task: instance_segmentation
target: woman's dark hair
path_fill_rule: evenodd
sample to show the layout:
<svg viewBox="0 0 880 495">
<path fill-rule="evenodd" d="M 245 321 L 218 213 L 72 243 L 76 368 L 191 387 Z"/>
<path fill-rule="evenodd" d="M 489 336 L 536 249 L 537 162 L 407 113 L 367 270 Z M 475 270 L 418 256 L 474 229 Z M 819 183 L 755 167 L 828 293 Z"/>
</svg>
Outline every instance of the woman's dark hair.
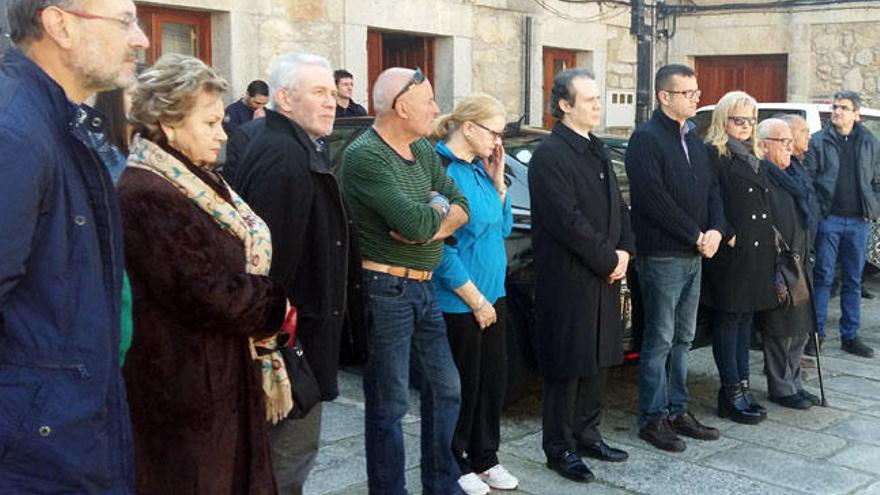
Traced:
<svg viewBox="0 0 880 495">
<path fill-rule="evenodd" d="M 254 80 L 249 83 L 246 90 L 249 97 L 254 97 L 258 95 L 269 96 L 269 89 L 268 85 L 265 81 L 261 80 Z"/>
<path fill-rule="evenodd" d="M 106 119 L 105 133 L 110 143 L 114 145 L 127 157 L 129 152 L 129 136 L 127 131 L 128 125 L 124 100 L 124 92 L 121 88 L 98 93 L 95 100 L 94 108 L 104 114 Z"/>
</svg>

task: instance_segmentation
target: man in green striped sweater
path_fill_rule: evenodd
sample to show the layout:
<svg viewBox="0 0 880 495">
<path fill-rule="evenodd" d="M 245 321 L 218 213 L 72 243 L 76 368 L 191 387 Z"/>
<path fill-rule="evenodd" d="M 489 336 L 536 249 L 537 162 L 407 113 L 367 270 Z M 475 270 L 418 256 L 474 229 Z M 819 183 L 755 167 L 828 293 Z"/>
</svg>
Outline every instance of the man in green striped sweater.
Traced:
<svg viewBox="0 0 880 495">
<path fill-rule="evenodd" d="M 460 474 L 450 446 L 459 411 L 460 397 L 459 376 L 449 348 L 444 321 L 436 303 L 430 278 L 442 256 L 443 241 L 468 220 L 468 202 L 446 173 L 426 136 L 431 132 L 431 123 L 438 112 L 431 85 L 420 71 L 393 67 L 380 75 L 373 86 L 373 105 L 377 115 L 374 125 L 355 140 L 344 153 L 341 175 L 343 194 L 355 218 L 363 260 L 364 287 L 367 295 L 368 347 L 369 361 L 364 372 L 367 471 L 370 494 L 397 495 L 406 493 L 404 477 L 405 456 L 401 420 L 407 411 L 410 368 L 421 397 L 422 450 L 421 477 L 424 494 L 461 494 L 457 481 Z"/>
</svg>

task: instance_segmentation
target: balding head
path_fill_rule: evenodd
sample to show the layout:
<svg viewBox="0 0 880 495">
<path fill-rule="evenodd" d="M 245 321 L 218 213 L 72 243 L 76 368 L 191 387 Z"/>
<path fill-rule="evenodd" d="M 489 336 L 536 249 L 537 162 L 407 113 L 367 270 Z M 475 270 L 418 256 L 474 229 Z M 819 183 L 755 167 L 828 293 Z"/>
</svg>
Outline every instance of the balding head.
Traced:
<svg viewBox="0 0 880 495">
<path fill-rule="evenodd" d="M 793 114 L 788 114 L 781 117 L 781 120 L 785 121 L 791 130 L 794 141 L 792 154 L 802 159 L 808 149 L 810 136 L 809 127 L 807 121 L 799 115 Z"/>
<path fill-rule="evenodd" d="M 395 97 L 413 78 L 415 71 L 407 68 L 394 67 L 386 70 L 379 75 L 372 88 L 373 95 L 373 107 L 378 117 L 392 111 L 392 104 Z"/>
</svg>

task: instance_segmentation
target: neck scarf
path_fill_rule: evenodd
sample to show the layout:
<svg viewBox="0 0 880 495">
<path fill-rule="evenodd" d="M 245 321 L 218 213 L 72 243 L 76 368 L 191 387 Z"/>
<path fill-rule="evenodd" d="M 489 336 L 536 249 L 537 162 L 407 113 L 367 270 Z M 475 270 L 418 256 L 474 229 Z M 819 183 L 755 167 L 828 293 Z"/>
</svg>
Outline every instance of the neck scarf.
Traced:
<svg viewBox="0 0 880 495">
<path fill-rule="evenodd" d="M 817 220 L 811 205 L 811 197 L 815 193 L 809 177 L 805 171 L 793 161 L 791 165 L 784 170 L 771 163 L 767 162 L 767 167 L 774 182 L 791 194 L 795 200 L 805 227 L 809 230 L 815 226 Z"/>
<path fill-rule="evenodd" d="M 183 163 L 157 145 L 136 135 L 130 146 L 129 166 L 148 170 L 171 182 L 176 188 L 216 222 L 220 228 L 243 242 L 245 250 L 244 267 L 249 274 L 267 276 L 270 270 L 272 257 L 272 247 L 270 229 L 224 181 L 223 185 L 228 189 L 233 203 L 228 203 L 207 184 L 190 171 Z M 266 399 L 267 420 L 276 423 L 288 415 L 293 406 L 290 382 L 280 353 L 277 349 L 277 342 L 275 336 L 261 340 L 247 339 L 252 358 L 260 364 L 262 371 L 262 386 Z"/>
<path fill-rule="evenodd" d="M 741 141 L 733 137 L 728 135 L 728 139 L 727 146 L 733 156 L 748 163 L 754 173 L 758 173 L 760 166 L 760 162 L 753 152 L 752 144 L 751 140 Z"/>
</svg>

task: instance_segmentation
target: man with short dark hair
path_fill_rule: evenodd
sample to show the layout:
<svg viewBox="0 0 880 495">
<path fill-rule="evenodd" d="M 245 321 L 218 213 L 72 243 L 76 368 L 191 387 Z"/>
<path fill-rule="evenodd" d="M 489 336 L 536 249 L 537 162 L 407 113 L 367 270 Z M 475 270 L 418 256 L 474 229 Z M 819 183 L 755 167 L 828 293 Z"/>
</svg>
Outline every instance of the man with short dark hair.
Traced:
<svg viewBox="0 0 880 495">
<path fill-rule="evenodd" d="M 132 436 L 120 363 L 120 305 L 123 267 L 121 222 L 115 191 L 106 166 L 112 151 L 103 134 L 104 116 L 82 103 L 92 94 L 132 84 L 138 52 L 149 44 L 138 25 L 135 6 L 131 0 L 14 0 L 7 3 L 12 39 L 18 47 L 7 50 L 0 66 L 0 228 L 0 424 L 0 491 L 7 493 L 77 493 L 125 495 L 134 493 Z"/>
<path fill-rule="evenodd" d="M 830 123 L 812 137 L 804 159 L 805 167 L 813 179 L 820 211 L 818 230 L 815 242 L 816 260 L 814 271 L 815 305 L 820 339 L 824 339 L 828 307 L 836 263 L 840 261 L 841 271 L 840 305 L 841 309 L 840 328 L 841 350 L 867 359 L 873 357 L 874 351 L 859 338 L 862 273 L 867 252 L 868 234 L 868 222 L 880 217 L 880 142 L 859 120 L 860 96 L 852 91 L 840 91 L 834 95 Z"/>
<path fill-rule="evenodd" d="M 352 97 L 353 91 L 353 74 L 344 69 L 339 69 L 334 72 L 334 78 L 337 89 L 336 102 L 336 118 L 349 117 L 366 116 L 367 112 L 365 108 L 353 101 Z"/>
<path fill-rule="evenodd" d="M 635 247 L 627 206 L 623 199 L 604 143 L 590 132 L 600 125 L 602 105 L 598 86 L 591 73 L 582 69 L 568 69 L 555 77 L 550 99 L 550 111 L 557 120 L 550 135 L 537 148 L 529 166 L 529 183 L 532 211 L 532 241 L 536 274 L 536 319 L 540 336 L 536 341 L 536 354 L 544 379 L 543 422 L 543 445 L 548 467 L 565 477 L 576 481 L 589 482 L 595 477 L 579 457 L 583 455 L 605 461 L 622 462 L 629 457 L 625 451 L 607 446 L 599 430 L 608 368 L 623 362 L 620 287 Z"/>
<path fill-rule="evenodd" d="M 232 186 L 271 229 L 274 255 L 270 275 L 284 282 L 289 300 L 298 308 L 297 338 L 302 340 L 304 352 L 318 380 L 322 400 L 332 400 L 338 395 L 337 376 L 341 334 L 345 325 L 358 326 L 362 323 L 363 299 L 360 289 L 360 257 L 354 239 L 351 218 L 341 195 L 337 179 L 329 169 L 317 147 L 317 140 L 332 133 L 334 119 L 335 87 L 327 60 L 312 54 L 286 54 L 276 60 L 272 69 L 272 107 L 263 119 L 242 126 L 234 133 L 239 137 L 229 145 L 241 147 L 234 154 L 241 157 L 229 179 Z M 322 409 L 319 404 L 303 420 L 286 419 L 271 428 L 270 436 L 276 480 L 282 495 L 300 494 L 318 451 Z"/>
<path fill-rule="evenodd" d="M 630 187 L 632 225 L 639 254 L 636 265 L 644 310 L 644 330 L 640 360 L 640 437 L 660 449 L 676 452 L 685 451 L 686 445 L 677 435 L 712 441 L 720 436 L 718 430 L 700 424 L 688 409 L 689 400 L 687 387 L 688 353 L 695 334 L 701 283 L 702 259 L 713 257 L 720 243 L 725 223 L 717 179 L 710 168 L 708 151 L 687 120 L 695 115 L 700 93 L 692 68 L 681 65 L 667 65 L 658 70 L 655 81 L 656 96 L 660 106 L 649 121 L 639 126 L 629 140 L 625 161 Z"/>
<path fill-rule="evenodd" d="M 363 284 L 366 295 L 368 362 L 364 370 L 366 453 L 369 494 L 406 494 L 404 436 L 401 422 L 408 409 L 408 389 L 412 370 L 413 384 L 420 392 L 421 422 L 421 479 L 424 494 L 459 494 L 460 469 L 451 448 L 460 406 L 460 378 L 451 353 L 445 325 L 430 280 L 442 257 L 443 241 L 468 221 L 468 202 L 443 167 L 430 142 L 425 137 L 432 132 L 432 123 L 438 112 L 431 84 L 420 70 L 393 67 L 380 74 L 374 85 L 373 102 L 377 115 L 374 125 L 355 139 L 344 152 L 341 179 L 344 195 L 355 217 L 363 259 Z"/>
<path fill-rule="evenodd" d="M 260 80 L 254 80 L 249 83 L 244 96 L 226 107 L 223 123 L 223 128 L 227 135 L 231 135 L 234 130 L 239 126 L 252 120 L 265 116 L 265 107 L 269 100 L 269 88 L 267 82 Z"/>
</svg>

